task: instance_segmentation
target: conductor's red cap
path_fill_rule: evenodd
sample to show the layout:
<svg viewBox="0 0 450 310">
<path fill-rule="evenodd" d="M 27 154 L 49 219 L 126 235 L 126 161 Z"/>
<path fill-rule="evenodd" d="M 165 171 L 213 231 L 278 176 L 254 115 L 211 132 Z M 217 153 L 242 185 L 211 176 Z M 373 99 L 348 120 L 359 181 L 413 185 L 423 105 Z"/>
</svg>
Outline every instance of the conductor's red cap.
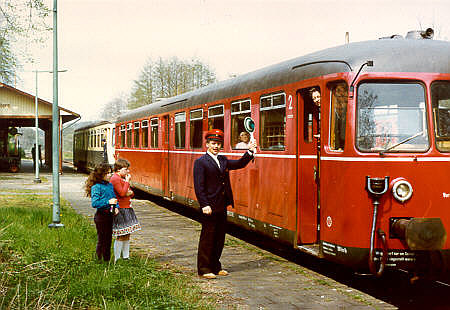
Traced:
<svg viewBox="0 0 450 310">
<path fill-rule="evenodd" d="M 224 138 L 224 134 L 222 130 L 218 129 L 214 129 L 210 130 L 206 133 L 205 137 L 207 141 L 212 140 L 218 141 L 223 143 Z"/>
</svg>

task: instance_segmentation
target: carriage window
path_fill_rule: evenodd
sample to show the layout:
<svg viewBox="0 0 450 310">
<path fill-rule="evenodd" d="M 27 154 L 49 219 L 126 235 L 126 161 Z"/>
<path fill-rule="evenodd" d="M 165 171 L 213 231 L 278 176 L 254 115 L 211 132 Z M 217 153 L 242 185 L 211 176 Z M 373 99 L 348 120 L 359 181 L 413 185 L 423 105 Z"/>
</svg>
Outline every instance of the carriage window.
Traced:
<svg viewBox="0 0 450 310">
<path fill-rule="evenodd" d="M 285 106 L 285 93 L 282 94 L 275 94 L 261 97 L 260 102 L 261 102 L 260 109 L 261 145 L 261 149 L 270 150 L 285 150 L 285 127 L 286 123 Z"/>
<path fill-rule="evenodd" d="M 139 133 L 140 123 L 138 122 L 134 122 L 134 131 L 133 129 L 134 137 L 134 147 L 137 148 L 139 147 Z"/>
<path fill-rule="evenodd" d="M 183 113 L 179 113 L 175 114 L 175 147 L 178 148 L 184 148 L 185 146 L 186 116 L 186 112 L 181 112 Z"/>
<path fill-rule="evenodd" d="M 158 146 L 158 118 L 152 118 L 151 121 L 151 147 L 153 148 L 157 148 Z"/>
<path fill-rule="evenodd" d="M 203 110 L 200 109 L 196 110 L 190 111 L 190 144 L 191 148 L 201 148 L 202 146 L 202 138 Z"/>
<path fill-rule="evenodd" d="M 425 91 L 423 86 L 418 83 L 374 83 L 363 83 L 358 87 L 357 106 L 357 148 L 363 151 L 376 152 L 387 151 L 391 152 L 408 151 L 426 151 L 429 147 L 429 143 L 426 120 L 425 97 Z"/>
<path fill-rule="evenodd" d="M 331 110 L 332 112 L 330 116 L 330 148 L 334 150 L 342 151 L 344 149 L 345 141 L 346 116 L 347 108 L 348 92 L 348 88 L 346 83 L 340 83 L 333 86 L 331 93 Z"/>
<path fill-rule="evenodd" d="M 450 82 L 438 81 L 440 82 L 434 82 L 431 86 L 431 95 L 433 111 L 433 116 L 435 127 L 436 144 L 438 149 L 443 152 L 450 152 Z"/>
<path fill-rule="evenodd" d="M 101 134 L 100 129 L 97 129 L 96 132 L 96 143 L 95 147 L 99 147 L 101 144 L 100 137 L 101 139 Z"/>
<path fill-rule="evenodd" d="M 231 105 L 231 144 L 233 149 L 238 148 L 244 148 L 246 147 L 241 147 L 239 143 L 243 142 L 240 138 L 240 133 L 246 133 L 244 126 L 244 119 L 251 116 L 251 104 L 250 100 L 241 100 L 243 101 L 232 102 Z"/>
<path fill-rule="evenodd" d="M 149 144 L 148 141 L 149 141 L 148 128 L 148 120 L 143 120 L 142 123 L 142 147 L 147 148 Z"/>
<path fill-rule="evenodd" d="M 128 123 L 127 126 L 126 142 L 126 146 L 129 147 L 131 147 L 132 137 L 132 123 Z"/>
<path fill-rule="evenodd" d="M 224 129 L 224 106 L 222 105 L 217 105 L 219 106 L 214 106 L 209 108 L 208 111 L 208 130 L 215 129 L 219 129 L 223 131 Z"/>
<path fill-rule="evenodd" d="M 121 147 L 125 147 L 125 141 L 126 129 L 125 125 L 121 125 L 120 128 L 120 143 Z"/>
</svg>

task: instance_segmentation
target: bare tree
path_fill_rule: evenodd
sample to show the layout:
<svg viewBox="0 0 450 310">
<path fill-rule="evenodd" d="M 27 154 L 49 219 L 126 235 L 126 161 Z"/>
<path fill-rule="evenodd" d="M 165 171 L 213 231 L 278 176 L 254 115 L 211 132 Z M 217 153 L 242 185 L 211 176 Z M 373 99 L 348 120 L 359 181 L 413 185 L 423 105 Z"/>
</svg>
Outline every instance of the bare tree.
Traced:
<svg viewBox="0 0 450 310">
<path fill-rule="evenodd" d="M 134 108 L 155 102 L 157 98 L 165 98 L 181 94 L 207 85 L 216 81 L 216 76 L 214 71 L 206 64 L 195 58 L 188 60 L 181 60 L 176 57 L 168 59 L 160 58 L 156 61 L 149 59 L 146 63 L 138 79 L 134 81 L 134 85 L 128 101 L 128 108 Z"/>
<path fill-rule="evenodd" d="M 100 115 L 101 120 L 102 119 L 109 120 L 114 120 L 122 113 L 127 110 L 127 100 L 125 99 L 125 95 L 121 94 L 121 95 L 105 104 Z"/>
</svg>

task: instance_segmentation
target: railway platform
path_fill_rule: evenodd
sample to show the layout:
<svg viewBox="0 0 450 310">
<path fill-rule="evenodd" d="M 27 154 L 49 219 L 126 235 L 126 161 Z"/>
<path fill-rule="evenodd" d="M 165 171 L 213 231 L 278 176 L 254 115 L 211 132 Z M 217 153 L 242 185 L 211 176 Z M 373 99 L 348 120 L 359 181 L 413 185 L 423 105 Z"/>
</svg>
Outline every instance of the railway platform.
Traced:
<svg viewBox="0 0 450 310">
<path fill-rule="evenodd" d="M 229 276 L 208 280 L 194 277 L 206 294 L 213 294 L 219 297 L 220 303 L 216 306 L 220 309 L 396 309 L 396 307 L 320 274 L 261 249 L 227 235 L 226 245 L 221 260 L 224 268 L 230 272 Z M 147 200 L 135 200 L 131 202 L 143 229 L 131 236 L 131 255 L 141 253 L 188 274 L 196 275 L 196 254 L 201 225 L 196 222 Z M 75 210 L 93 220 L 94 210 L 90 205 L 90 199 L 85 197 L 82 187 L 87 175 L 74 172 L 69 164 L 65 163 L 60 178 L 61 197 L 68 201 Z M 16 178 L 0 183 L 0 193 L 12 188 L 23 188 L 28 190 L 47 189 L 51 194 L 51 173 L 45 170 L 41 174 L 47 180 L 40 183 L 33 183 L 34 175 L 31 161 L 22 160 L 22 172 L 15 174 Z"/>
</svg>

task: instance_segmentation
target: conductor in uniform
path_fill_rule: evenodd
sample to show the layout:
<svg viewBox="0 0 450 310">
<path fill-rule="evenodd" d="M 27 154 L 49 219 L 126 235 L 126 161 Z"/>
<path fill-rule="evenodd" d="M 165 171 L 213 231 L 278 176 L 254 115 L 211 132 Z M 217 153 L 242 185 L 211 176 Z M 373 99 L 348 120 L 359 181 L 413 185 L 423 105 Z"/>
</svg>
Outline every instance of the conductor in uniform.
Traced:
<svg viewBox="0 0 450 310">
<path fill-rule="evenodd" d="M 229 176 L 229 171 L 244 168 L 253 158 L 253 154 L 256 148 L 256 142 L 252 140 L 249 144 L 249 148 L 239 160 L 230 160 L 219 153 L 223 145 L 224 135 L 222 131 L 218 129 L 212 129 L 205 134 L 207 152 L 194 162 L 194 184 L 196 196 L 200 206 L 202 214 L 202 228 L 199 243 L 197 261 L 198 274 L 202 277 L 209 279 L 214 279 L 218 275 L 225 276 L 229 273 L 222 268 L 220 261 L 225 239 L 226 229 L 227 206 L 234 206 L 233 201 L 233 196 Z"/>
</svg>

